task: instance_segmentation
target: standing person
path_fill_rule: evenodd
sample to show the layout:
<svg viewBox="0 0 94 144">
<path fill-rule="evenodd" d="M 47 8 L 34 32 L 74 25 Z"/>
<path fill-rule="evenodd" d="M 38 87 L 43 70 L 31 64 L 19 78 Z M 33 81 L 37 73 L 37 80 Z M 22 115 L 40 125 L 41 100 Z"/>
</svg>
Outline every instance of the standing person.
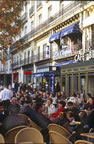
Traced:
<svg viewBox="0 0 94 144">
<path fill-rule="evenodd" d="M 16 81 L 14 87 L 15 89 L 16 94 L 17 93 L 19 85 Z"/>
<path fill-rule="evenodd" d="M 13 94 L 11 90 L 7 89 L 7 86 L 5 85 L 4 84 L 3 89 L 0 93 L 0 99 L 1 101 L 10 100 L 12 98 Z"/>
<path fill-rule="evenodd" d="M 60 92 L 60 85 L 58 81 L 56 87 L 56 92 Z"/>
</svg>

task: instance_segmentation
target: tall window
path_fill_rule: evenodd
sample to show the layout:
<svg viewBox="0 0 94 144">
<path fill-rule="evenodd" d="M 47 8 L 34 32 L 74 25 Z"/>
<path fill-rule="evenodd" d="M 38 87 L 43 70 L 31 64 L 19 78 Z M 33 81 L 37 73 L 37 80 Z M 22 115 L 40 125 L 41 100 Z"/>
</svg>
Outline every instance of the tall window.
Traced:
<svg viewBox="0 0 94 144">
<path fill-rule="evenodd" d="M 27 12 L 27 3 L 25 3 L 25 12 Z"/>
<path fill-rule="evenodd" d="M 28 51 L 28 63 L 30 60 L 30 51 Z"/>
<path fill-rule="evenodd" d="M 50 17 L 52 13 L 52 6 L 48 7 L 48 17 Z"/>
<path fill-rule="evenodd" d="M 47 44 L 44 44 L 43 47 L 43 59 L 45 59 L 46 55 L 46 48 Z"/>
<path fill-rule="evenodd" d="M 39 25 L 42 21 L 42 14 L 40 14 L 39 17 Z"/>
<path fill-rule="evenodd" d="M 26 51 L 24 54 L 24 63 L 26 63 Z"/>
<path fill-rule="evenodd" d="M 25 26 L 24 33 L 25 35 L 27 32 L 27 26 Z"/>
<path fill-rule="evenodd" d="M 31 21 L 31 30 L 35 29 L 34 28 L 34 21 Z"/>
<path fill-rule="evenodd" d="M 38 48 L 38 60 L 40 60 L 40 45 Z"/>
</svg>

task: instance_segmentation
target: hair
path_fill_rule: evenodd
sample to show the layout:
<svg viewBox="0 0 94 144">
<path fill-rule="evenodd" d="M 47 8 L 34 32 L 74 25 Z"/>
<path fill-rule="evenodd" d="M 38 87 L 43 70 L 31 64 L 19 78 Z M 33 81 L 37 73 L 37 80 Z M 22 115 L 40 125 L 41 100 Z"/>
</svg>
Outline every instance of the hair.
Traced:
<svg viewBox="0 0 94 144">
<path fill-rule="evenodd" d="M 73 117 L 74 117 L 74 115 L 72 111 L 69 111 L 65 114 L 68 114 L 70 118 Z"/>
<path fill-rule="evenodd" d="M 89 93 L 86 94 L 91 98 L 91 94 Z"/>
<path fill-rule="evenodd" d="M 53 101 L 52 98 L 49 97 L 47 100 L 49 100 L 51 103 L 51 105 Z"/>
</svg>

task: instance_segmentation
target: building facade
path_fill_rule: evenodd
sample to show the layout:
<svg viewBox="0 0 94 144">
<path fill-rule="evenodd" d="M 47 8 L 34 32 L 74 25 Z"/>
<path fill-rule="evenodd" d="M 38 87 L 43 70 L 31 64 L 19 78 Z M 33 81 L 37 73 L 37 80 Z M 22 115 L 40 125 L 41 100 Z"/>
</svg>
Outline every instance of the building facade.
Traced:
<svg viewBox="0 0 94 144">
<path fill-rule="evenodd" d="M 93 43 L 94 35 L 94 24 L 93 20 L 94 12 L 94 2 L 92 1 L 51 1 L 45 0 L 47 1 L 28 1 L 24 3 L 22 14 L 22 18 L 24 25 L 22 29 L 21 38 L 25 39 L 23 45 L 20 49 L 15 46 L 11 49 L 12 59 L 11 57 L 12 69 L 12 83 L 16 81 L 19 82 L 30 83 L 36 83 L 36 87 L 38 88 L 43 85 L 47 86 L 47 90 L 54 93 L 56 84 L 59 80 L 61 86 L 61 90 L 65 92 L 66 96 L 70 96 L 75 92 L 80 92 L 81 89 L 85 95 L 88 91 L 94 96 L 94 86 L 93 82 L 94 76 L 93 60 L 94 56 L 94 47 Z"/>
</svg>

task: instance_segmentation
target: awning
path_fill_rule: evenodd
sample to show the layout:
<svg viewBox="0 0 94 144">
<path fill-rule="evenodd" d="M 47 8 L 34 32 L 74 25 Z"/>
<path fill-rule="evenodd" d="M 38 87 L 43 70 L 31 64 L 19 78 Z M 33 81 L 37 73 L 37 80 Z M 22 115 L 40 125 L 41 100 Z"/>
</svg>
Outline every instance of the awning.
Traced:
<svg viewBox="0 0 94 144">
<path fill-rule="evenodd" d="M 94 13 L 92 14 L 84 20 L 83 25 L 83 27 L 86 27 L 91 25 L 94 24 Z"/>
<path fill-rule="evenodd" d="M 61 31 L 58 32 L 52 35 L 49 39 L 49 43 L 53 42 L 54 41 L 60 39 L 60 35 Z"/>
<path fill-rule="evenodd" d="M 78 22 L 76 23 L 75 23 L 70 26 L 66 28 L 61 31 L 60 37 L 63 37 L 67 35 L 72 33 L 76 33 L 80 32 L 79 27 L 79 22 Z"/>
<path fill-rule="evenodd" d="M 33 73 L 32 75 L 33 79 L 35 77 L 45 77 L 49 76 L 49 72 L 42 72 L 38 73 Z"/>
</svg>

